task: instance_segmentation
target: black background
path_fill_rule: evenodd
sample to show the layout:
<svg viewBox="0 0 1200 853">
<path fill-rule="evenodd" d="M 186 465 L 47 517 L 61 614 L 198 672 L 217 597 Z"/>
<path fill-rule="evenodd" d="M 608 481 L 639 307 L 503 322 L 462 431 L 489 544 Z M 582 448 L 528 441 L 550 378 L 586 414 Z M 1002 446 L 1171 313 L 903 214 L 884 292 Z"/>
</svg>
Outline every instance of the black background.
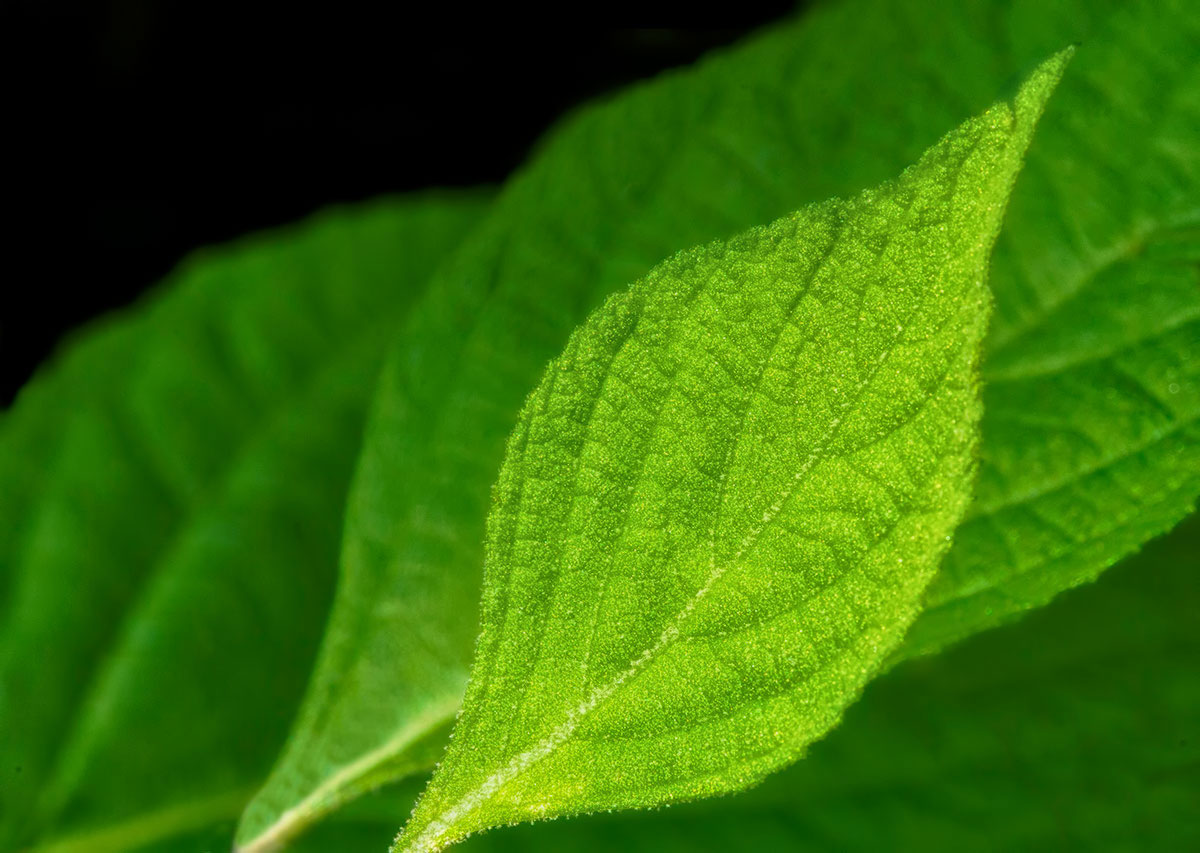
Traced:
<svg viewBox="0 0 1200 853">
<path fill-rule="evenodd" d="M 231 10 L 197 13 L 175 3 L 115 2 L 63 6 L 41 1 L 4 6 L 4 136 L 9 140 L 7 199 L 15 225 L 7 226 L 0 318 L 0 406 L 5 404 L 67 331 L 99 313 L 128 304 L 193 248 L 301 217 L 327 204 L 420 188 L 502 182 L 554 119 L 581 100 L 682 64 L 784 13 L 789 4 L 740 7 L 736 26 L 719 30 L 462 30 L 368 20 L 296 19 L 294 11 L 279 15 Z"/>
</svg>

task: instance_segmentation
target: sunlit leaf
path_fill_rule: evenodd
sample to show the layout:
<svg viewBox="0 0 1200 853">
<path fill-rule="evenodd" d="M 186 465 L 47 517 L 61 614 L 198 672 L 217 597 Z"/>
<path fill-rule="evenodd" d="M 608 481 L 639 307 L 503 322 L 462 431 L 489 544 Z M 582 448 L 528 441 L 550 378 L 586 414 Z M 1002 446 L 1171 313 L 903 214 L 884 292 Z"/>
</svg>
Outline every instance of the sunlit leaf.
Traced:
<svg viewBox="0 0 1200 853">
<path fill-rule="evenodd" d="M 1194 722 L 1200 691 L 1194 668 L 1200 647 L 1194 619 L 1200 602 L 1194 563 L 1200 547 L 1200 522 L 1194 519 L 1088 588 L 1073 591 L 1020 623 L 976 638 L 942 655 L 905 665 L 871 685 L 834 732 L 810 749 L 804 760 L 748 793 L 650 812 L 631 812 L 524 826 L 472 837 L 462 847 L 465 853 L 623 850 L 632 853 L 716 852 L 748 846 L 779 851 L 874 851 L 885 848 L 957 851 L 965 849 L 1191 849 L 1200 844 L 1200 823 L 1195 818 L 1195 767 L 1200 757 Z M 383 849 L 417 793 L 411 784 L 381 791 L 334 816 L 297 851 Z"/>
<path fill-rule="evenodd" d="M 987 353 L 979 500 L 929 594 L 931 607 L 898 657 L 924 652 L 1004 619 L 1096 574 L 1189 512 L 1200 486 L 1197 431 L 1200 289 L 1185 249 L 1197 221 L 1200 21 L 1184 2 L 967 3 L 930 9 L 907 0 L 851 0 L 824 4 L 732 51 L 579 112 L 547 141 L 530 165 L 510 182 L 484 227 L 446 269 L 397 346 L 380 391 L 352 499 L 337 612 L 295 738 L 240 829 L 240 841 L 289 835 L 360 790 L 431 764 L 462 693 L 473 644 L 488 490 L 522 400 L 540 371 L 590 309 L 675 250 L 733 234 L 830 195 L 848 195 L 894 174 L 964 116 L 978 110 L 1056 47 L 1078 40 L 1083 48 L 1040 128 L 993 257 L 996 367 Z"/>
<path fill-rule="evenodd" d="M 768 227 L 676 256 L 606 304 L 577 331 L 528 401 L 508 447 L 490 514 L 482 627 L 472 678 L 451 746 L 395 849 L 432 852 L 485 827 L 601 809 L 646 806 L 740 789 L 792 760 L 833 726 L 907 629 L 970 498 L 979 411 L 975 375 L 990 300 L 983 281 L 990 249 L 1033 127 L 1067 60 L 1063 53 L 1040 67 L 1015 97 L 951 132 L 900 178 L 854 198 L 809 207 Z"/>
</svg>

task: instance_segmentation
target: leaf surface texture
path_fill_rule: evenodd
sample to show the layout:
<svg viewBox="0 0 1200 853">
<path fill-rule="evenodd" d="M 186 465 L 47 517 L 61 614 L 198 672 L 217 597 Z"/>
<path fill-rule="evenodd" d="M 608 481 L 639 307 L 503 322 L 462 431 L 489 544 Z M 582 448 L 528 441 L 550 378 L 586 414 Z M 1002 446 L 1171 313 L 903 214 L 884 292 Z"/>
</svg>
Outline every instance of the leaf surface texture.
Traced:
<svg viewBox="0 0 1200 853">
<path fill-rule="evenodd" d="M 906 664 L 870 685 L 836 730 L 811 748 L 805 759 L 749 792 L 650 812 L 634 812 L 528 825 L 472 837 L 461 846 L 466 853 L 518 851 L 724 851 L 746 845 L 781 851 L 873 851 L 890 846 L 945 851 L 968 849 L 1055 849 L 1067 846 L 1101 849 L 1190 848 L 1200 842 L 1200 825 L 1195 818 L 1195 772 L 1200 746 L 1194 737 L 1195 708 L 1200 700 L 1194 669 L 1200 643 L 1194 624 L 1200 593 L 1195 583 L 1194 556 L 1200 548 L 1200 523 L 1192 519 L 1091 586 L 1071 592 L 1021 622 L 972 639 L 943 654 Z M 411 785 L 392 787 L 346 808 L 295 847 L 298 853 L 383 847 L 416 794 Z"/>
<path fill-rule="evenodd" d="M 576 332 L 527 402 L 501 469 L 490 515 L 482 629 L 470 686 L 449 750 L 395 849 L 433 851 L 489 826 L 601 809 L 648 806 L 742 788 L 791 760 L 833 726 L 907 628 L 970 497 L 979 410 L 975 374 L 990 301 L 984 282 L 988 254 L 1034 125 L 1067 60 L 1065 52 L 1041 66 L 1016 96 L 948 134 L 902 177 L 852 199 L 809 207 L 772 225 L 677 256 L 607 303 Z"/>
<path fill-rule="evenodd" d="M 1041 125 L 993 256 L 994 328 L 984 355 L 985 397 L 979 497 L 929 594 L 929 608 L 893 661 L 933 649 L 1011 617 L 1096 574 L 1187 514 L 1200 487 L 1196 432 L 1199 300 L 1194 258 L 1200 122 L 1197 19 L 1184 2 L 1144 5 L 1104 2 L 956 4 L 931 17 L 923 5 L 902 0 L 829 3 L 686 72 L 667 75 L 569 118 L 507 187 L 487 221 L 441 273 L 394 348 L 380 388 L 351 499 L 336 612 L 297 733 L 238 834 L 247 845 L 282 821 L 295 828 L 360 790 L 433 764 L 441 731 L 459 705 L 476 633 L 466 614 L 477 607 L 488 491 L 524 396 L 571 331 L 603 298 L 679 248 L 722 238 L 832 195 L 848 195 L 898 172 L 963 117 L 981 109 L 1043 57 L 1069 42 L 1083 47 Z"/>
</svg>

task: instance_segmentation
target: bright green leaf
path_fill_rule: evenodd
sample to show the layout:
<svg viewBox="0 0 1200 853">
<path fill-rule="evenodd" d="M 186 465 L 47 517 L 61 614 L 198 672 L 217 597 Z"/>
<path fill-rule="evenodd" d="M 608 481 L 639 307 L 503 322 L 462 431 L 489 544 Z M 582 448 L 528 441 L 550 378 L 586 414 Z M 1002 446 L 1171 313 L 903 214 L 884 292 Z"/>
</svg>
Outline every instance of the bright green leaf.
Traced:
<svg viewBox="0 0 1200 853">
<path fill-rule="evenodd" d="M 1195 617 L 1200 600 L 1195 573 L 1200 524 L 1193 520 L 1095 584 L 1005 630 L 931 660 L 914 661 L 868 691 L 838 731 L 787 774 L 769 781 L 742 804 L 748 809 L 782 808 L 783 816 L 803 814 L 809 842 L 844 850 L 911 849 L 1193 849 L 1200 840 L 1195 804 L 1200 750 L 1194 727 L 1200 689 L 1193 670 L 1200 643 Z"/>
<path fill-rule="evenodd" d="M 205 251 L 187 262 L 148 304 L 81 337 L 22 393 L 6 420 L 0 451 L 7 473 L 2 501 L 13 512 L 0 558 L 12 585 L 0 632 L 0 847 L 74 833 L 83 849 L 127 849 L 134 841 L 239 812 L 280 747 L 309 671 L 332 592 L 344 497 L 385 345 L 435 266 L 483 211 L 482 197 L 460 195 L 399 200 L 320 216 L 312 222 L 226 249 Z"/>
<path fill-rule="evenodd" d="M 650 812 L 635 812 L 524 826 L 472 837 L 461 847 L 467 853 L 628 851 L 632 853 L 715 852 L 747 848 L 786 851 L 1025 849 L 1192 849 L 1200 844 L 1200 823 L 1195 817 L 1195 771 L 1200 755 L 1194 724 L 1200 693 L 1194 665 L 1200 653 L 1195 617 L 1200 602 L 1193 557 L 1200 549 L 1200 520 L 1194 519 L 1088 588 L 1074 591 L 1018 624 L 978 637 L 942 655 L 907 664 L 870 685 L 836 730 L 811 748 L 804 760 L 745 794 Z M 409 785 L 387 789 L 347 807 L 297 845 L 297 853 L 384 848 L 417 793 Z"/>
<path fill-rule="evenodd" d="M 335 619 L 294 740 L 238 832 L 243 844 L 274 828 L 294 832 L 352 793 L 431 762 L 430 747 L 458 705 L 475 636 L 466 613 L 476 609 L 488 489 L 523 396 L 572 328 L 607 295 L 679 248 L 721 238 L 831 195 L 848 195 L 898 172 L 955 122 L 977 110 L 1056 47 L 1076 40 L 1084 46 L 1039 130 L 995 252 L 992 275 L 1000 362 L 1054 364 L 1054 353 L 1106 355 L 1093 325 L 1070 321 L 1085 307 L 1128 343 L 1145 334 L 1135 353 L 985 388 L 980 505 L 932 587 L 930 615 L 919 620 L 907 656 L 1003 619 L 1095 574 L 1187 513 L 1200 486 L 1195 422 L 1199 289 L 1190 284 L 1195 265 L 1159 253 L 1196 220 L 1200 87 L 1196 80 L 1200 21 L 1181 0 L 1150 5 L 1088 0 L 1051 4 L 996 0 L 929 8 L 906 0 L 849 0 L 819 5 L 799 19 L 686 72 L 669 75 L 574 116 L 507 187 L 485 225 L 441 275 L 395 351 L 380 390 L 352 496 Z M 1032 334 L 1003 339 L 1044 319 L 1061 300 L 1053 345 Z M 1116 511 L 1070 499 L 1076 484 L 1115 503 Z M 1148 396 L 1120 375 L 1131 368 Z M 1030 426 L 1062 423 L 1051 437 Z"/>
<path fill-rule="evenodd" d="M 482 626 L 476 662 L 451 746 L 397 845 L 398 850 L 433 851 L 486 827 L 601 809 L 646 806 L 740 789 L 794 759 L 833 725 L 905 632 L 970 499 L 979 410 L 975 374 L 990 301 L 984 282 L 989 252 L 1034 125 L 1067 60 L 1064 52 L 1039 68 L 1016 96 L 950 133 L 900 178 L 847 202 L 829 201 L 728 241 L 680 254 L 610 301 L 575 334 L 528 401 L 501 468 L 489 523 Z"/>
</svg>

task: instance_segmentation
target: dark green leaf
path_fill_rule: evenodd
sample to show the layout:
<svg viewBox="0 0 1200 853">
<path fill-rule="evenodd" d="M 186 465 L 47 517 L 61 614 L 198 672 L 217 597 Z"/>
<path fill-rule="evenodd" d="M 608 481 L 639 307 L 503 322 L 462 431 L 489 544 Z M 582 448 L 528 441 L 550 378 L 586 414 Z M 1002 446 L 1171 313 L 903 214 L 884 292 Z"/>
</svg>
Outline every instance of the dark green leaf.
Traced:
<svg viewBox="0 0 1200 853">
<path fill-rule="evenodd" d="M 147 304 L 80 337 L 22 393 L 6 421 L 0 458 L 20 475 L 4 479 L 3 504 L 14 520 L 0 558 L 12 586 L 0 629 L 0 848 L 64 833 L 83 833 L 82 849 L 125 849 L 139 838 L 211 821 L 216 813 L 237 814 L 278 750 L 309 671 L 332 591 L 344 496 L 385 345 L 435 266 L 480 214 L 482 197 L 420 197 L 323 215 L 308 224 L 191 258 Z"/>
<path fill-rule="evenodd" d="M 1194 234 L 1200 190 L 1199 19 L 1180 1 L 1159 4 L 986 2 L 930 7 L 904 0 L 820 4 L 801 19 L 684 73 L 670 75 L 573 117 L 507 189 L 483 228 L 445 271 L 390 360 L 352 497 L 337 614 L 296 738 L 239 831 L 244 844 L 281 823 L 291 832 L 355 791 L 429 762 L 429 742 L 457 708 L 475 635 L 470 613 L 476 606 L 488 489 L 523 396 L 570 331 L 607 293 L 634 280 L 671 251 L 733 234 L 810 202 L 876 183 L 913 160 L 947 127 L 981 107 L 1040 58 L 1068 41 L 1083 42 L 1075 67 L 1047 114 L 997 247 L 991 279 L 997 302 L 994 383 L 986 392 L 979 504 L 950 555 L 905 656 L 928 650 L 1006 618 L 1092 576 L 1190 511 L 1200 486 L 1197 426 L 1200 356 Z"/>
<path fill-rule="evenodd" d="M 975 638 L 938 657 L 908 663 L 871 685 L 837 730 L 812 748 L 805 760 L 745 794 L 657 811 L 538 824 L 477 836 L 462 845 L 467 853 L 618 850 L 642 853 L 752 849 L 789 851 L 1151 849 L 1192 849 L 1200 844 L 1200 825 L 1195 808 L 1200 748 L 1194 720 L 1200 692 L 1194 669 L 1200 650 L 1194 615 L 1200 608 L 1200 589 L 1195 582 L 1195 554 L 1200 551 L 1200 520 L 1192 520 L 1087 588 L 1074 591 L 1018 624 Z M 415 785 L 383 790 L 333 817 L 296 851 L 383 849 L 409 812 Z"/>
</svg>

